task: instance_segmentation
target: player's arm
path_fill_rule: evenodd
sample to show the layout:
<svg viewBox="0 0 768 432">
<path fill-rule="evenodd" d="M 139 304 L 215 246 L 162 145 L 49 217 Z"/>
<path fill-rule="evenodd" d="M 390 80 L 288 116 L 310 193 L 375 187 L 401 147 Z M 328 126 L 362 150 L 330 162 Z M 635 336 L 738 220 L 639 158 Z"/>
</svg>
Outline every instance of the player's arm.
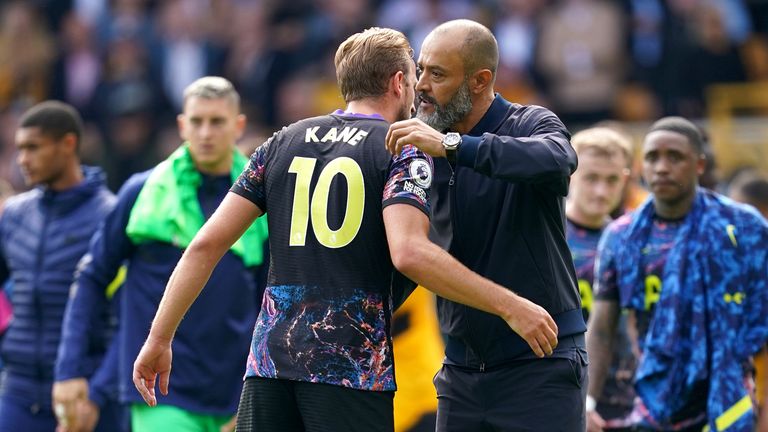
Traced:
<svg viewBox="0 0 768 432">
<path fill-rule="evenodd" d="M 551 354 L 557 343 L 557 327 L 550 315 L 541 307 L 515 294 L 511 291 L 473 272 L 428 239 L 429 220 L 421 210 L 409 204 L 393 204 L 385 207 L 383 213 L 389 248 L 393 263 L 398 270 L 419 284 L 447 299 L 502 317 L 515 332 L 524 338 L 536 355 L 540 357 Z"/>
<path fill-rule="evenodd" d="M 135 386 L 149 406 L 154 406 L 157 402 L 155 396 L 155 384 L 158 373 L 160 377 L 160 391 L 167 395 L 172 354 L 171 341 L 183 316 L 197 297 L 210 277 L 214 268 L 224 254 L 243 234 L 255 219 L 260 216 L 267 210 L 263 185 L 266 155 L 275 134 L 252 154 L 246 167 L 214 213 L 198 232 L 184 253 L 170 277 L 147 339 L 134 363 L 133 380 Z"/>
<path fill-rule="evenodd" d="M 590 362 L 588 370 L 589 376 L 588 396 L 595 401 L 599 400 L 607 377 L 612 359 L 616 330 L 620 309 L 617 301 L 598 299 L 594 301 L 586 335 L 586 344 Z"/>
<path fill-rule="evenodd" d="M 52 390 L 54 408 L 60 423 L 66 423 L 69 428 L 77 428 L 80 420 L 78 405 L 90 400 L 100 407 L 105 401 L 97 396 L 104 390 L 99 388 L 102 383 L 89 381 L 89 341 L 104 330 L 101 318 L 110 307 L 107 288 L 114 279 L 124 261 L 134 251 L 134 246 L 126 234 L 126 228 L 131 210 L 147 177 L 132 176 L 119 191 L 116 205 L 107 215 L 90 240 L 88 250 L 78 263 L 62 323 L 62 331 L 54 369 L 55 381 Z M 105 373 L 117 367 L 114 362 L 110 362 L 104 357 L 93 375 Z M 122 324 L 118 318 L 118 327 Z"/>
<path fill-rule="evenodd" d="M 555 191 L 564 195 L 567 193 L 567 181 L 577 165 L 577 157 L 570 143 L 570 136 L 562 122 L 551 112 L 541 107 L 532 106 L 525 108 L 526 112 L 517 119 L 516 128 L 522 136 L 513 136 L 485 133 L 478 137 L 463 135 L 457 155 L 457 165 L 466 166 L 488 177 L 516 182 L 537 184 L 558 185 Z M 443 134 L 436 131 L 419 119 L 409 119 L 391 124 L 385 144 L 392 154 L 398 154 L 405 145 L 409 144 L 434 157 L 445 157 L 445 150 L 442 144 Z"/>
<path fill-rule="evenodd" d="M 609 370 L 614 350 L 614 344 L 620 311 L 618 283 L 616 274 L 615 253 L 616 248 L 621 246 L 614 221 L 605 231 L 599 243 L 594 273 L 594 290 L 595 296 L 586 334 L 587 349 L 590 361 L 588 370 L 589 376 L 587 403 L 587 414 L 588 432 L 602 429 L 603 421 L 594 408 L 601 395 Z"/>
<path fill-rule="evenodd" d="M 256 218 L 262 215 L 261 209 L 251 201 L 240 195 L 230 191 L 217 209 L 196 235 L 180 259 L 169 280 L 146 342 L 134 364 L 133 381 L 145 401 L 151 406 L 156 405 L 154 387 L 157 374 L 160 374 L 159 388 L 163 394 L 167 394 L 171 361 L 171 341 L 180 322 L 209 279 L 213 270 L 223 255 L 242 235 Z"/>
</svg>

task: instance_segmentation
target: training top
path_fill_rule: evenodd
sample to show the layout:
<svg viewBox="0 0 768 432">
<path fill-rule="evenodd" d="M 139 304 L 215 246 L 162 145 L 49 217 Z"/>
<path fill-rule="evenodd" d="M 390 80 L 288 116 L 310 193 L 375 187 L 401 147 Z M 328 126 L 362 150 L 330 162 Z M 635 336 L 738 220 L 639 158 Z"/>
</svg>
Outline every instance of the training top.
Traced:
<svg viewBox="0 0 768 432">
<path fill-rule="evenodd" d="M 271 263 L 262 308 L 256 323 L 245 375 L 322 383 L 364 390 L 395 391 L 391 336 L 392 290 L 393 266 L 390 258 L 382 215 L 383 207 L 399 203 L 413 205 L 429 216 L 428 191 L 432 181 L 432 160 L 423 153 L 408 145 L 396 158 L 389 154 L 384 143 L 389 124 L 379 116 L 366 116 L 338 111 L 332 114 L 303 120 L 282 129 L 255 151 L 247 168 L 230 190 L 248 199 L 269 215 Z"/>
</svg>

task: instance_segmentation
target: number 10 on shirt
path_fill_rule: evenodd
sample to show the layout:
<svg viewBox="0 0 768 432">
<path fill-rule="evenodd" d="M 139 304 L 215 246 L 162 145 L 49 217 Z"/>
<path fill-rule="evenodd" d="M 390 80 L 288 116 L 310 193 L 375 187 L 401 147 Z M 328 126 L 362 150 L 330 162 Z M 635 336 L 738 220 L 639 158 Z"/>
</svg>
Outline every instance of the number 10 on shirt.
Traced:
<svg viewBox="0 0 768 432">
<path fill-rule="evenodd" d="M 316 238 L 321 245 L 330 248 L 340 248 L 350 244 L 357 234 L 362 223 L 364 208 L 365 191 L 362 170 L 354 160 L 348 157 L 341 157 L 334 159 L 322 169 L 310 201 L 310 186 L 317 159 L 296 156 L 289 167 L 288 172 L 296 175 L 296 180 L 292 212 L 289 242 L 289 246 L 304 246 L 311 212 L 312 228 Z M 347 194 L 346 207 L 342 224 L 337 230 L 332 230 L 329 226 L 327 218 L 328 214 L 328 204 L 331 185 L 334 178 L 337 174 L 343 175 L 347 183 Z"/>
</svg>

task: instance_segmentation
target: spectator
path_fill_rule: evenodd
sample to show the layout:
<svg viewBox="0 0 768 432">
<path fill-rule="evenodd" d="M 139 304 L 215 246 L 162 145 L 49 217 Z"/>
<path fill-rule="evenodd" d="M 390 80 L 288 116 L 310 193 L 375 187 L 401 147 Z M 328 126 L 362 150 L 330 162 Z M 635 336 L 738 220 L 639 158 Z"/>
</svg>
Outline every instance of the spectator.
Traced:
<svg viewBox="0 0 768 432">
<path fill-rule="evenodd" d="M 0 11 L 0 109 L 4 109 L 17 102 L 30 104 L 44 100 L 47 94 L 52 64 L 56 53 L 50 33 L 31 2 L 17 1 L 4 2 Z"/>
</svg>

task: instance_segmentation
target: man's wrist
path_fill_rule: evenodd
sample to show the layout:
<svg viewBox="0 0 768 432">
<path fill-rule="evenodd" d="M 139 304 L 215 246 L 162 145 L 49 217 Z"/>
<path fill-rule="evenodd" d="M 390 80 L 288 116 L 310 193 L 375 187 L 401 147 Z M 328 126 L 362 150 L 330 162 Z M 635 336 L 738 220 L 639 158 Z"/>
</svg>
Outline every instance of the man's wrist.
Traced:
<svg viewBox="0 0 768 432">
<path fill-rule="evenodd" d="M 444 149 L 446 158 L 450 164 L 455 165 L 458 151 L 462 141 L 461 135 L 454 132 L 450 132 L 445 135 L 442 141 L 442 145 Z"/>
<path fill-rule="evenodd" d="M 595 411 L 597 403 L 594 397 L 587 395 L 586 397 L 586 401 L 585 405 L 587 413 Z"/>
</svg>

